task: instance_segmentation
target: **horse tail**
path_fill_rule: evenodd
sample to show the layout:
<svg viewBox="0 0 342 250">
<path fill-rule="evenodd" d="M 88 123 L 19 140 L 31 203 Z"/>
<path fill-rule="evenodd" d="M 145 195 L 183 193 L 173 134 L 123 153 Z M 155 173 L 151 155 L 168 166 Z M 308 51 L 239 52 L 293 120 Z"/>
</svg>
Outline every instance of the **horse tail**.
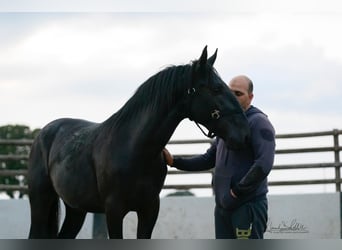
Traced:
<svg viewBox="0 0 342 250">
<path fill-rule="evenodd" d="M 31 222 L 29 238 L 57 238 L 59 221 L 59 198 L 54 188 L 48 172 L 48 157 L 51 145 L 47 148 L 44 142 L 44 133 L 40 133 L 32 145 L 28 165 L 28 173 L 27 177 L 28 183 L 28 192 L 30 204 L 31 216 Z"/>
<path fill-rule="evenodd" d="M 48 222 L 49 220 L 48 229 L 50 233 L 51 237 L 52 238 L 56 238 L 58 237 L 59 225 L 60 210 L 59 203 L 60 205 L 58 196 L 56 196 L 52 203 L 50 208 L 50 212 Z"/>
</svg>

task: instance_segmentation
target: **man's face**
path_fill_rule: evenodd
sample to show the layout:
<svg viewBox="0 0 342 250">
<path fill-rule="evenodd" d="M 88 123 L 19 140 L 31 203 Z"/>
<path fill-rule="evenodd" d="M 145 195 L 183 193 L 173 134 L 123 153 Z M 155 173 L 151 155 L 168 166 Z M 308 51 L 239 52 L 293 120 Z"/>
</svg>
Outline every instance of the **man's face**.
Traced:
<svg viewBox="0 0 342 250">
<path fill-rule="evenodd" d="M 253 94 L 248 92 L 248 82 L 247 82 L 242 79 L 234 79 L 236 80 L 232 80 L 229 84 L 229 87 L 234 94 L 237 98 L 242 108 L 246 111 L 250 106 L 253 96 Z"/>
</svg>

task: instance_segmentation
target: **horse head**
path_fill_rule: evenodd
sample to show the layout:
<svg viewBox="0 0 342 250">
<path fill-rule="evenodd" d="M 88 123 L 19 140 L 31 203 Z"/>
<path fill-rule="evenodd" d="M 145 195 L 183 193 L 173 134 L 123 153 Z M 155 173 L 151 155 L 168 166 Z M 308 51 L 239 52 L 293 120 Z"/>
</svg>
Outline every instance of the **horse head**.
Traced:
<svg viewBox="0 0 342 250">
<path fill-rule="evenodd" d="M 194 62 L 193 67 L 193 72 L 191 85 L 188 90 L 187 115 L 189 119 L 201 124 L 209 130 L 207 136 L 210 137 L 218 136 L 224 140 L 227 146 L 231 148 L 241 148 L 245 145 L 250 133 L 248 122 L 243 110 L 236 98 L 227 85 L 220 77 L 213 66 L 217 55 L 217 48 L 213 55 L 209 58 L 207 56 L 207 47 L 205 47 L 199 59 Z"/>
</svg>

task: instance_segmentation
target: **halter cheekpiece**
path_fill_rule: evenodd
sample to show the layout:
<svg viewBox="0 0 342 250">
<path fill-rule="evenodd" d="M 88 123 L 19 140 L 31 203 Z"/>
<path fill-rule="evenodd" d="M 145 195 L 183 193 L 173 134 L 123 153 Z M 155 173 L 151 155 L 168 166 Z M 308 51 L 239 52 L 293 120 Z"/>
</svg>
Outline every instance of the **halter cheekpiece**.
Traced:
<svg viewBox="0 0 342 250">
<path fill-rule="evenodd" d="M 208 133 L 205 133 L 205 132 L 199 124 L 199 123 L 195 121 L 191 118 L 190 113 L 189 115 L 189 119 L 194 122 L 203 134 L 207 137 L 211 138 L 211 139 L 215 137 L 216 135 L 215 133 L 209 130 Z M 217 120 L 221 117 L 220 112 L 220 110 L 216 109 L 214 109 L 211 113 L 211 119 L 216 120 Z M 196 89 L 192 87 L 187 90 L 187 94 L 190 95 L 190 96 L 195 94 L 196 93 Z"/>
</svg>

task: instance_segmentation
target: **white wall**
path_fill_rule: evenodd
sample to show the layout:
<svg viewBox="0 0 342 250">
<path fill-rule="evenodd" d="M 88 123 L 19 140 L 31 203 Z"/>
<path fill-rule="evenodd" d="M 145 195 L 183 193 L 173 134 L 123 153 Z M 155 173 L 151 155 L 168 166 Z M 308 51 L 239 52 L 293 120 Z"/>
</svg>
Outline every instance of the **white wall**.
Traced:
<svg viewBox="0 0 342 250">
<path fill-rule="evenodd" d="M 339 239 L 341 232 L 341 205 L 339 192 L 330 194 L 280 195 L 269 197 L 269 219 L 267 231 L 264 238 L 275 239 Z M 214 238 L 214 198 L 198 197 L 200 198 L 188 197 L 169 197 L 162 200 L 160 213 L 152 236 L 153 238 L 206 239 L 210 239 Z M 136 217 L 135 213 L 130 213 L 126 219 L 126 224 L 128 228 L 124 231 L 126 238 L 134 238 L 136 230 Z"/>
<path fill-rule="evenodd" d="M 30 209 L 28 200 L 15 200 L 12 199 L 8 200 L 0 200 L 0 239 L 24 239 L 28 238 L 29 231 L 30 225 Z M 78 238 L 92 238 L 92 230 L 93 218 L 92 214 L 87 214 L 86 220 L 82 229 L 79 234 Z M 61 204 L 61 219 L 64 215 L 64 208 Z"/>
<path fill-rule="evenodd" d="M 341 208 L 340 193 L 332 193 L 330 194 L 313 194 L 291 195 L 286 195 L 270 196 L 269 209 L 269 223 L 265 237 L 270 238 L 297 239 L 341 239 Z"/>
<path fill-rule="evenodd" d="M 331 194 L 313 194 L 269 196 L 269 223 L 265 238 L 298 239 L 339 239 L 341 236 L 341 202 L 339 193 Z M 159 216 L 151 238 L 164 239 L 214 239 L 214 197 L 168 197 L 162 199 Z M 27 238 L 29 229 L 30 215 L 28 200 L 0 200 L 0 239 L 14 239 Z M 136 223 L 137 219 L 135 213 L 130 213 L 125 217 L 124 226 L 124 238 L 136 238 Z M 86 221 L 78 238 L 92 238 L 92 227 L 93 219 L 92 214 L 88 214 Z"/>
</svg>

